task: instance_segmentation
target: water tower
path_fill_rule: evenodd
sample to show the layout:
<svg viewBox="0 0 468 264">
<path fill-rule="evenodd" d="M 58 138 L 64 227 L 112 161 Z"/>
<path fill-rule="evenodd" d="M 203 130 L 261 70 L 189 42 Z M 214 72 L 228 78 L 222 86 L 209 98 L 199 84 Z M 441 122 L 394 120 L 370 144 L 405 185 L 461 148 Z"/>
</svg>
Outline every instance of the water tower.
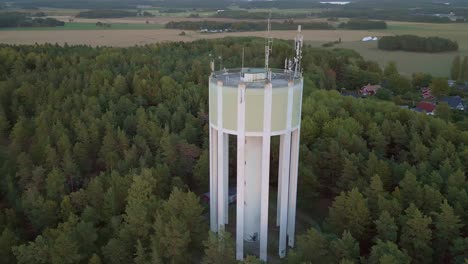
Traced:
<svg viewBox="0 0 468 264">
<path fill-rule="evenodd" d="M 236 233 L 236 258 L 241 261 L 244 257 L 244 245 L 259 243 L 259 255 L 262 260 L 267 261 L 268 223 L 270 156 L 270 144 L 272 136 L 280 136 L 279 159 L 277 215 L 276 224 L 279 228 L 279 257 L 285 257 L 287 245 L 294 246 L 300 127 L 303 83 L 300 65 L 303 39 L 299 25 L 295 46 L 295 58 L 286 59 L 284 69 L 270 69 L 269 64 L 269 57 L 272 50 L 272 39 L 268 36 L 265 47 L 265 68 L 245 68 L 214 71 L 214 63 L 209 81 L 210 159 L 210 228 L 214 233 L 223 230 L 228 221 L 229 186 L 228 167 L 229 134 L 237 137 L 237 170 Z"/>
</svg>

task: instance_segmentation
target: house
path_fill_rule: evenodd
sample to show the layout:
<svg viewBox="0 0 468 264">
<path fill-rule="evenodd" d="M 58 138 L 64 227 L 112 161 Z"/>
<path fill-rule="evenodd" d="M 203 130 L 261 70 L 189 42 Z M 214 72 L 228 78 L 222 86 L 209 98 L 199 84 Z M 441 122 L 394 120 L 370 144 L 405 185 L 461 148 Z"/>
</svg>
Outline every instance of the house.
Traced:
<svg viewBox="0 0 468 264">
<path fill-rule="evenodd" d="M 463 103 L 462 98 L 459 96 L 450 96 L 442 98 L 439 100 L 439 104 L 441 102 L 445 102 L 449 105 L 451 109 L 461 110 L 462 111 L 465 109 Z"/>
<path fill-rule="evenodd" d="M 423 102 L 418 103 L 416 107 L 416 108 L 413 109 L 414 111 L 419 112 L 425 113 L 428 115 L 434 115 L 435 111 L 436 105 L 430 102 L 429 102 L 421 101 Z"/>
<path fill-rule="evenodd" d="M 375 95 L 377 92 L 381 87 L 380 85 L 371 85 L 369 84 L 361 88 L 361 89 L 359 92 L 359 93 L 364 96 L 368 96 Z"/>
</svg>

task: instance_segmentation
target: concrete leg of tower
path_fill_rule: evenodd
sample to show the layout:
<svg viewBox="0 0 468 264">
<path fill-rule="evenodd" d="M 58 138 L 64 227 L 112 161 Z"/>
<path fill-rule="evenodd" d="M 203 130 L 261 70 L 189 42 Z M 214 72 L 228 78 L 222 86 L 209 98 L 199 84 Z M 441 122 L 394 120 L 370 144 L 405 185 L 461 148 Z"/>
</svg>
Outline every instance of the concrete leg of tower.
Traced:
<svg viewBox="0 0 468 264">
<path fill-rule="evenodd" d="M 244 259 L 244 211 L 245 201 L 244 197 L 245 181 L 245 145 L 246 141 L 245 134 L 245 84 L 239 84 L 238 89 L 238 115 L 237 126 L 239 132 L 237 138 L 237 192 L 236 215 L 236 259 L 240 261 Z"/>
<path fill-rule="evenodd" d="M 278 181 L 277 200 L 277 211 L 276 226 L 279 227 L 280 225 L 280 221 L 281 203 L 281 192 L 282 172 L 283 174 L 282 170 L 283 162 L 282 163 L 283 157 L 283 149 L 284 139 L 284 135 L 280 135 L 279 153 L 279 157 L 278 176 Z"/>
<path fill-rule="evenodd" d="M 218 134 L 216 129 L 210 127 L 210 228 L 212 232 L 218 232 L 217 217 L 217 196 L 218 198 L 217 190 L 218 186 L 217 179 L 217 156 L 218 158 L 217 147 L 218 142 L 217 138 Z"/>
<path fill-rule="evenodd" d="M 289 82 L 288 97 L 287 113 L 286 122 L 286 127 L 287 131 L 284 135 L 282 154 L 283 154 L 281 162 L 282 162 L 281 187 L 281 200 L 280 223 L 279 246 L 279 254 L 280 258 L 285 257 L 286 253 L 286 243 L 288 224 L 288 213 L 289 185 L 290 181 L 291 149 L 291 132 L 293 101 L 293 82 Z"/>
<path fill-rule="evenodd" d="M 289 132 L 284 135 L 283 146 L 283 153 L 281 162 L 282 164 L 281 184 L 281 188 L 280 193 L 281 193 L 280 210 L 280 223 L 279 246 L 279 255 L 282 259 L 286 254 L 286 239 L 287 235 L 288 205 L 288 192 L 289 186 L 290 154 L 291 136 Z"/>
<path fill-rule="evenodd" d="M 223 175 L 224 179 L 224 223 L 228 225 L 229 215 L 229 164 L 229 136 L 228 134 L 224 134 L 224 143 L 223 141 L 224 147 L 224 164 L 223 162 L 224 167 L 224 171 Z"/>
<path fill-rule="evenodd" d="M 217 201 L 218 209 L 218 215 L 217 219 L 218 227 L 219 231 L 224 231 L 225 217 L 225 205 L 224 200 L 225 198 L 224 193 L 225 185 L 224 187 L 225 177 L 224 159 L 225 153 L 224 149 L 225 143 L 225 136 L 222 129 L 223 125 L 223 97 L 218 95 L 217 100 L 217 107 L 218 113 L 217 122 L 218 126 L 217 147 L 217 161 L 218 195 Z M 217 86 L 218 94 L 222 94 L 223 83 L 220 81 L 218 81 Z"/>
<path fill-rule="evenodd" d="M 289 197 L 288 202 L 289 200 L 288 213 L 288 229 L 287 233 L 288 237 L 288 244 L 290 247 L 294 247 L 295 235 L 295 223 L 296 211 L 297 189 L 298 169 L 299 147 L 299 140 L 300 130 L 299 128 L 292 132 L 291 155 L 290 177 L 289 192 Z"/>
<path fill-rule="evenodd" d="M 244 240 L 247 242 L 258 242 L 260 233 L 260 216 L 261 186 L 262 164 L 262 137 L 249 137 L 245 137 L 245 188 L 244 192 L 245 196 L 244 221 Z"/>
<path fill-rule="evenodd" d="M 270 154 L 271 132 L 271 123 L 272 101 L 272 87 L 271 83 L 265 84 L 264 109 L 264 113 L 263 128 L 264 126 L 262 141 L 261 185 L 261 205 L 260 244 L 260 259 L 266 262 L 267 260 L 268 225 L 269 194 L 269 185 L 270 163 Z"/>
</svg>

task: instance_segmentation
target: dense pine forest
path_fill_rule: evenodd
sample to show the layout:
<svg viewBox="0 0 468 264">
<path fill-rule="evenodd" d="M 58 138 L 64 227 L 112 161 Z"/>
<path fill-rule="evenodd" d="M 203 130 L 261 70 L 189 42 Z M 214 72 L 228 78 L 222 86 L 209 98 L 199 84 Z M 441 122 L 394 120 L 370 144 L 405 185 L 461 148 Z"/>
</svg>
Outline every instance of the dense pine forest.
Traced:
<svg viewBox="0 0 468 264">
<path fill-rule="evenodd" d="M 200 195 L 208 190 L 209 177 L 207 84 L 210 58 L 221 56 L 215 67 L 238 67 L 242 60 L 240 55 L 245 47 L 246 66 L 262 66 L 264 39 L 227 38 L 219 40 L 161 44 L 128 48 L 44 45 L 26 46 L 0 46 L 0 263 L 90 263 L 235 263 L 233 235 L 225 234 L 223 241 L 208 232 L 207 206 L 200 201 Z M 359 54 L 348 50 L 325 50 L 305 47 L 303 64 L 305 77 L 300 159 L 298 201 L 301 213 L 314 219 L 317 201 L 328 200 L 331 204 L 324 217 L 316 219 L 317 224 L 298 234 L 297 247 L 289 252 L 285 263 L 466 263 L 468 256 L 468 183 L 466 176 L 468 161 L 468 133 L 462 124 L 455 124 L 443 116 L 434 117 L 400 108 L 391 102 L 374 99 L 360 99 L 339 95 L 336 87 L 359 87 L 363 84 L 385 82 L 396 92 L 403 84 L 412 89 L 412 81 L 400 76 L 392 64 L 383 71 L 375 62 L 365 61 Z M 292 56 L 292 43 L 275 40 L 273 66 L 280 68 L 286 56 Z M 248 257 L 249 263 L 259 263 L 255 257 Z"/>
</svg>

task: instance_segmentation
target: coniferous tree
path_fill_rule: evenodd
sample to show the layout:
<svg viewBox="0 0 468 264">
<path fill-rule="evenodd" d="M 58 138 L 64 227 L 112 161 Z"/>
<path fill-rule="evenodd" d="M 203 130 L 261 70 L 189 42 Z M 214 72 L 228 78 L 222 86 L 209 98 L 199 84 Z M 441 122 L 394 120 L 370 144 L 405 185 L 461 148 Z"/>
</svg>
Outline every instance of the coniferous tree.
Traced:
<svg viewBox="0 0 468 264">
<path fill-rule="evenodd" d="M 205 248 L 204 252 L 204 256 L 202 262 L 204 264 L 216 264 L 218 263 L 233 264 L 237 262 L 235 256 L 235 244 L 229 233 L 221 231 L 217 234 L 210 232 L 208 238 L 204 243 Z"/>
<path fill-rule="evenodd" d="M 336 233 L 341 233 L 345 230 L 348 230 L 358 241 L 365 238 L 366 234 L 365 230 L 370 223 L 370 212 L 367 205 L 367 201 L 359 191 L 355 188 L 348 192 L 342 192 L 335 200 L 329 210 L 329 214 L 328 223 L 331 229 Z"/>
<path fill-rule="evenodd" d="M 317 229 L 311 228 L 304 234 L 299 236 L 297 240 L 297 247 L 293 251 L 289 253 L 288 262 L 290 264 L 309 262 L 322 264 L 328 263 L 332 263 L 334 258 L 333 256 L 333 252 L 330 251 L 330 243 L 328 239 L 321 233 Z"/>
<path fill-rule="evenodd" d="M 390 241 L 383 242 L 385 241 L 378 240 L 376 245 L 372 246 L 371 253 L 368 260 L 369 264 L 398 264 L 396 263 L 407 264 L 412 263 L 410 258 L 405 252 L 400 250 L 396 244 Z"/>
<path fill-rule="evenodd" d="M 459 79 L 461 79 L 463 81 L 468 81 L 468 56 L 465 56 L 462 63 L 460 75 Z"/>
<path fill-rule="evenodd" d="M 383 241 L 390 241 L 395 243 L 397 242 L 398 232 L 398 227 L 396 223 L 395 224 L 395 220 L 387 211 L 383 211 L 380 216 L 376 221 L 374 221 L 376 228 L 377 234 L 374 238 Z"/>
<path fill-rule="evenodd" d="M 331 242 L 331 249 L 336 258 L 336 262 L 339 262 L 345 260 L 356 262 L 359 260 L 359 255 L 360 251 L 359 248 L 359 244 L 352 236 L 348 231 L 344 231 L 342 237 L 339 239 L 335 240 Z"/>
<path fill-rule="evenodd" d="M 461 74 L 461 59 L 459 55 L 457 55 L 454 59 L 452 63 L 451 72 L 451 79 L 453 80 L 457 80 L 461 77 L 460 72 Z"/>
<path fill-rule="evenodd" d="M 430 226 L 432 222 L 431 218 L 423 215 L 413 204 L 406 210 L 406 220 L 403 225 L 401 233 L 400 243 L 399 243 L 402 248 L 408 252 L 408 254 L 412 259 L 413 263 L 425 263 L 432 258 L 433 251 L 431 247 L 432 233 Z"/>
<path fill-rule="evenodd" d="M 435 228 L 434 236 L 435 238 L 436 252 L 437 262 L 446 262 L 450 260 L 448 253 L 449 248 L 453 245 L 454 241 L 459 238 L 460 234 L 460 228 L 464 225 L 460 223 L 460 219 L 454 212 L 453 208 L 448 204 L 447 200 L 444 200 L 440 207 L 441 213 L 436 214 L 434 222 Z"/>
</svg>

